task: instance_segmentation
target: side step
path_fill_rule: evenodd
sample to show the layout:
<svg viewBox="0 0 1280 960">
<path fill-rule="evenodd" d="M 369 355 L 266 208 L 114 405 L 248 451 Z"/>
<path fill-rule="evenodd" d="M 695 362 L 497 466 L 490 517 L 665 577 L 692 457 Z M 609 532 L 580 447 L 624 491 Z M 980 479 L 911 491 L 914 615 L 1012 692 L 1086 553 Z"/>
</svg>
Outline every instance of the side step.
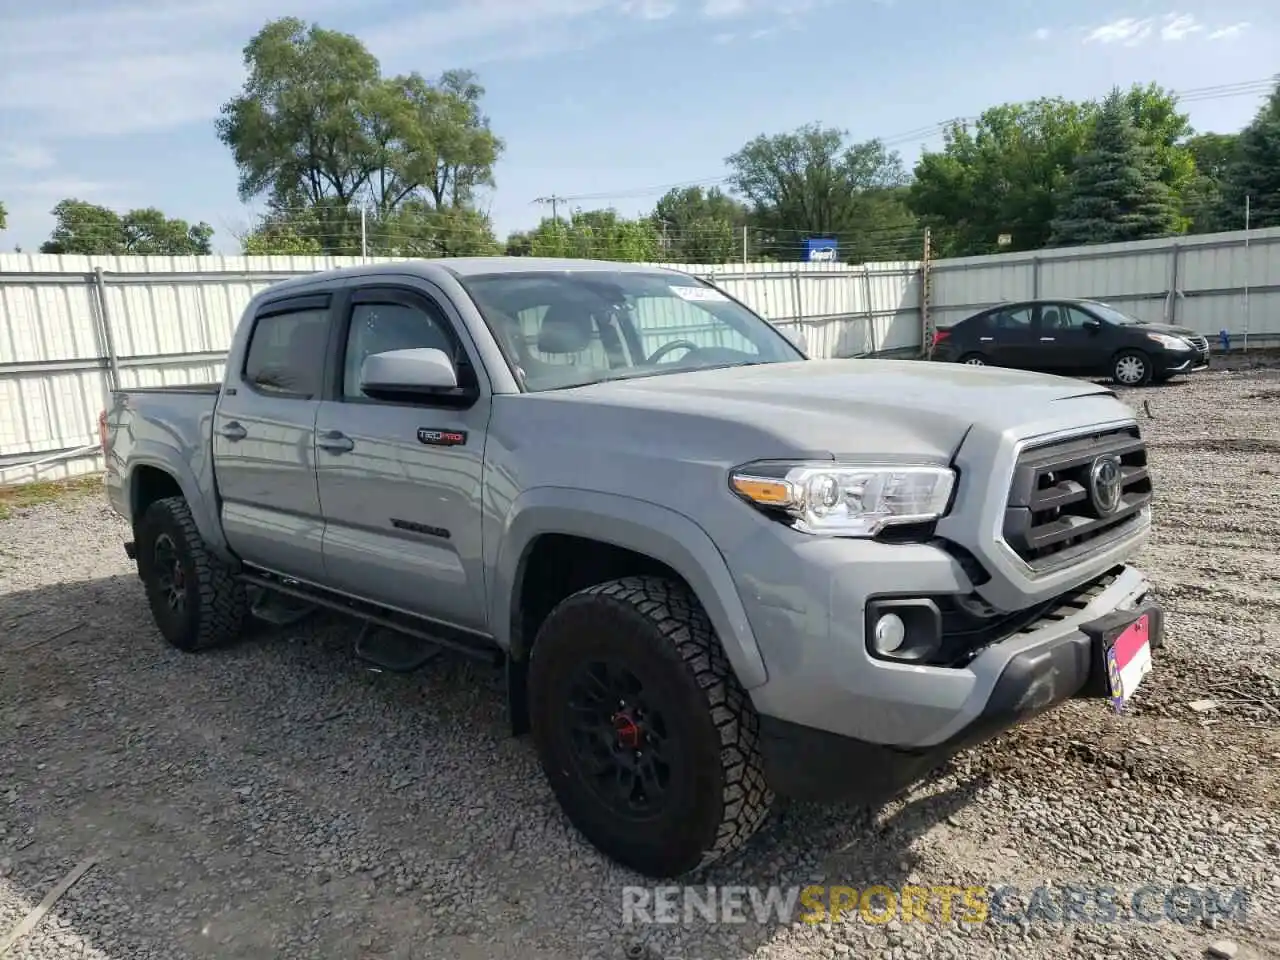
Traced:
<svg viewBox="0 0 1280 960">
<path fill-rule="evenodd" d="M 317 606 L 352 616 L 364 622 L 356 641 L 356 655 L 389 671 L 402 672 L 415 669 L 433 659 L 443 648 L 499 666 L 503 660 L 502 650 L 489 637 L 394 610 L 366 601 L 359 600 L 313 585 L 263 572 L 245 570 L 238 578 L 246 584 L 260 588 L 272 596 L 266 601 L 272 605 L 283 604 L 295 609 L 306 608 L 307 614 Z"/>
<path fill-rule="evenodd" d="M 316 605 L 291 596 L 263 590 L 251 607 L 251 613 L 259 619 L 276 626 L 289 626 L 302 620 L 319 609 Z"/>
<path fill-rule="evenodd" d="M 355 642 L 355 655 L 362 660 L 387 671 L 398 673 L 411 673 L 437 657 L 442 651 L 441 647 L 403 633 L 383 628 L 367 621 L 362 624 Z"/>
</svg>

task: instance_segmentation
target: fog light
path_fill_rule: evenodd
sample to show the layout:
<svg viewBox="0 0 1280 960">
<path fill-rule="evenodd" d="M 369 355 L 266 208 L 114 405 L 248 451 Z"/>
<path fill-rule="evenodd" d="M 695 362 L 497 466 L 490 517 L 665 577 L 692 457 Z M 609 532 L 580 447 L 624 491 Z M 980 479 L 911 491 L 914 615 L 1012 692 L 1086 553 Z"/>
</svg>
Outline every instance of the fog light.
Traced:
<svg viewBox="0 0 1280 960">
<path fill-rule="evenodd" d="M 927 597 L 909 598 L 895 598 L 872 599 L 866 605 L 865 635 L 868 652 L 876 659 L 908 663 L 931 663 L 938 654 L 942 640 L 942 618 L 938 606 Z"/>
<path fill-rule="evenodd" d="M 883 654 L 891 654 L 900 649 L 906 639 L 906 627 L 901 617 L 893 613 L 889 613 L 880 617 L 876 623 L 874 630 L 874 641 L 876 652 Z"/>
</svg>

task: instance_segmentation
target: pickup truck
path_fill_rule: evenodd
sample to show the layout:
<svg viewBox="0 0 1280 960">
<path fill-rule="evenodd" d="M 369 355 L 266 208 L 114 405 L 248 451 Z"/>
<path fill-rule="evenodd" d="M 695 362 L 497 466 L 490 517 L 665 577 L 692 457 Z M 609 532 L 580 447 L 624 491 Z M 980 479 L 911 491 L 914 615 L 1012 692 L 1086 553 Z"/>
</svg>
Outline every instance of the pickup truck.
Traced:
<svg viewBox="0 0 1280 960">
<path fill-rule="evenodd" d="M 179 650 L 197 651 L 236 641 L 253 618 L 284 624 L 322 608 L 352 615 L 356 654 L 387 669 L 413 670 L 443 648 L 490 659 L 505 672 L 513 734 L 530 734 L 549 785 L 573 826 L 608 857 L 649 877 L 680 877 L 744 845 L 780 800 L 880 802 L 896 795 L 956 753 L 1073 697 L 1121 710 L 1162 646 L 1163 615 L 1145 576 L 1128 562 L 1149 535 L 1152 488 L 1144 442 L 1131 411 L 1106 387 L 1054 376 L 906 360 L 820 360 L 717 286 L 683 273 L 640 265 L 526 258 L 471 258 L 360 266 L 281 281 L 253 296 L 234 335 L 220 386 L 117 391 L 101 420 L 108 500 L 133 528 L 127 543 L 160 634 Z"/>
</svg>

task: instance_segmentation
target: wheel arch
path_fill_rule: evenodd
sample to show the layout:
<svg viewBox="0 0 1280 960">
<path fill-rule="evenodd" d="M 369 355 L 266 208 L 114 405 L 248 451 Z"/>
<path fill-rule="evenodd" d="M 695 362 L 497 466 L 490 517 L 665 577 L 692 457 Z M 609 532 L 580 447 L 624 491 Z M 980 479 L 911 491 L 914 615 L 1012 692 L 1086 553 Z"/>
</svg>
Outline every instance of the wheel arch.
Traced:
<svg viewBox="0 0 1280 960">
<path fill-rule="evenodd" d="M 740 684 L 747 690 L 767 681 L 765 666 L 736 587 L 722 555 L 704 530 L 690 519 L 666 507 L 624 496 L 565 488 L 536 488 L 521 495 L 512 505 L 502 529 L 489 617 L 496 637 L 514 662 L 524 661 L 534 642 L 523 614 L 529 605 L 527 590 L 538 587 L 540 572 L 530 566 L 561 551 L 585 550 L 588 560 L 599 558 L 607 565 L 592 579 L 592 583 L 631 573 L 673 574 L 686 584 L 704 608 Z"/>
</svg>

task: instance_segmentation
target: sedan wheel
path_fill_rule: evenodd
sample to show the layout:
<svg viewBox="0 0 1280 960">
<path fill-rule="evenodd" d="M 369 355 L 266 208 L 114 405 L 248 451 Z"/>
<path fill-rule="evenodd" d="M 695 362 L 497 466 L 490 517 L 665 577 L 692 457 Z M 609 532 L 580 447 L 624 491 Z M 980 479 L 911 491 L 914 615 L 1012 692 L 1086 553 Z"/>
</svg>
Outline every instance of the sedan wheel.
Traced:
<svg viewBox="0 0 1280 960">
<path fill-rule="evenodd" d="M 985 358 L 979 354 L 973 353 L 963 357 L 960 362 L 966 365 L 984 366 L 986 363 Z"/>
<path fill-rule="evenodd" d="M 1124 351 L 1115 358 L 1113 369 L 1113 377 L 1118 384 L 1131 387 L 1142 386 L 1151 381 L 1151 368 L 1147 357 L 1137 351 Z"/>
</svg>

